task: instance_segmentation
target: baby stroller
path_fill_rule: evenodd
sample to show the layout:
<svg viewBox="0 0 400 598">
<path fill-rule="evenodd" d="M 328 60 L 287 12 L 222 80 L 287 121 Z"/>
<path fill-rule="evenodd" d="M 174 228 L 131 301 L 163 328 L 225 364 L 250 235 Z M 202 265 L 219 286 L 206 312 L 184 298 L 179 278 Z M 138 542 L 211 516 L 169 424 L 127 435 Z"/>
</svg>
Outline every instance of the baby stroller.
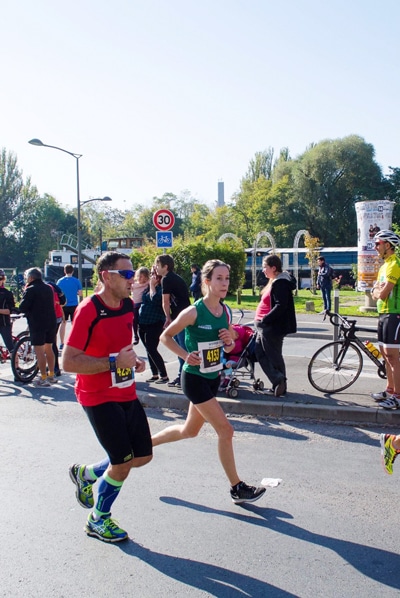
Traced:
<svg viewBox="0 0 400 598">
<path fill-rule="evenodd" d="M 261 392 L 264 388 L 264 382 L 260 379 L 255 379 L 255 362 L 256 364 L 255 350 L 256 332 L 248 326 L 244 326 L 236 324 L 232 326 L 237 336 L 235 342 L 235 346 L 232 352 L 226 354 L 226 359 L 225 368 L 222 373 L 222 378 L 219 390 L 224 392 L 231 398 L 236 398 L 239 393 L 238 388 L 240 385 L 240 379 L 248 379 L 253 381 L 253 389 Z"/>
</svg>

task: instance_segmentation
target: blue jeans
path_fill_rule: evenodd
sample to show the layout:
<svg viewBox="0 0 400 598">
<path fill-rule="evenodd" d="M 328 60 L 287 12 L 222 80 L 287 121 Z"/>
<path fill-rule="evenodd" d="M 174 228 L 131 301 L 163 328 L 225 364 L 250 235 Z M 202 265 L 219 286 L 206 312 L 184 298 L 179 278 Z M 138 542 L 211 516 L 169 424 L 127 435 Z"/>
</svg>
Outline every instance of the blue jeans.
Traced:
<svg viewBox="0 0 400 598">
<path fill-rule="evenodd" d="M 326 310 L 330 311 L 331 309 L 331 294 L 332 288 L 329 284 L 328 286 L 322 286 L 320 287 L 324 305 L 324 310 Z"/>
<path fill-rule="evenodd" d="M 177 334 L 174 338 L 177 343 L 181 347 L 185 350 L 186 350 L 185 339 L 185 330 L 182 330 L 181 332 Z M 178 356 L 179 364 L 179 370 L 178 375 L 180 378 L 182 370 L 184 362 L 182 358 Z"/>
</svg>

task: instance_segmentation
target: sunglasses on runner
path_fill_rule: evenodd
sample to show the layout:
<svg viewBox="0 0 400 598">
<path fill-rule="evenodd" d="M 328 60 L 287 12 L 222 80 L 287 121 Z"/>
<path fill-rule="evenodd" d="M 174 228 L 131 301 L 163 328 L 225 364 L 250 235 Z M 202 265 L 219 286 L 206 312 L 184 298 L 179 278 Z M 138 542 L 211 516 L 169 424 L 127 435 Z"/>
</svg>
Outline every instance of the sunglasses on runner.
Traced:
<svg viewBox="0 0 400 598">
<path fill-rule="evenodd" d="M 114 273 L 118 274 L 122 277 L 128 280 L 132 279 L 134 277 L 135 273 L 135 271 L 131 270 L 108 270 L 109 273 Z"/>
</svg>

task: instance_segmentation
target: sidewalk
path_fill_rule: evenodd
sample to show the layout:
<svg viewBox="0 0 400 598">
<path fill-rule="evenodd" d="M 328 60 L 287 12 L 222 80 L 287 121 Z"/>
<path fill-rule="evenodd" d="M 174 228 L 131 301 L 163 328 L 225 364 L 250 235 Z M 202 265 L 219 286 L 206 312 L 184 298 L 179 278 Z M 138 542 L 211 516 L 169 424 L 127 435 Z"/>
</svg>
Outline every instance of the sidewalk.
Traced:
<svg viewBox="0 0 400 598">
<path fill-rule="evenodd" d="M 241 380 L 237 399 L 229 399 L 225 393 L 219 393 L 218 398 L 223 408 L 227 413 L 239 415 L 268 416 L 279 418 L 298 418 L 367 424 L 390 425 L 397 426 L 400 431 L 400 410 L 390 411 L 379 409 L 370 396 L 370 392 L 376 392 L 384 388 L 385 381 L 379 379 L 372 362 L 364 362 L 364 368 L 358 380 L 348 389 L 340 393 L 329 395 L 316 391 L 308 381 L 307 370 L 310 358 L 318 348 L 333 338 L 333 327 L 318 314 L 298 314 L 298 333 L 286 338 L 284 344 L 284 355 L 287 368 L 288 392 L 286 396 L 278 399 L 264 392 L 254 391 L 249 379 Z M 57 394 L 61 400 L 75 400 L 73 388 L 75 379 L 73 375 L 63 374 L 59 379 L 59 384 L 49 390 L 14 383 L 9 363 L 0 365 L 0 394 L 14 394 L 36 400 L 45 400 L 49 395 L 57 402 Z M 188 401 L 180 390 L 164 386 L 146 383 L 149 373 L 148 368 L 145 372 L 136 376 L 138 393 L 140 398 L 145 406 L 171 409 L 186 410 L 188 406 Z M 159 347 L 167 364 L 167 370 L 171 380 L 175 378 L 178 372 L 178 363 L 176 356 L 163 347 Z M 374 340 L 373 334 L 376 328 L 376 318 L 357 318 L 359 325 L 371 327 L 371 335 L 366 334 Z M 256 363 L 256 376 L 264 381 L 265 389 L 271 385 Z M 254 313 L 247 311 L 242 322 L 247 324 L 253 321 Z M 135 348 L 141 358 L 147 355 L 141 343 Z"/>
<path fill-rule="evenodd" d="M 232 414 L 243 415 L 303 418 L 317 420 L 330 420 L 338 422 L 350 422 L 400 426 L 400 410 L 388 411 L 378 407 L 369 394 L 384 389 L 385 381 L 378 378 L 374 364 L 364 361 L 363 370 L 358 380 L 348 390 L 330 395 L 321 393 L 314 389 L 308 381 L 307 370 L 311 355 L 322 345 L 333 340 L 333 328 L 329 320 L 323 321 L 323 315 L 313 314 L 298 314 L 298 332 L 284 340 L 284 355 L 287 369 L 288 383 L 288 392 L 286 396 L 278 399 L 264 392 L 254 391 L 248 379 L 241 382 L 237 399 L 229 399 L 225 393 L 219 392 L 218 398 L 225 411 Z M 149 384 L 143 381 L 148 377 L 148 373 L 137 375 L 137 386 L 141 399 L 146 406 L 186 410 L 188 402 L 181 391 L 159 385 Z M 359 317 L 356 323 L 371 329 L 371 333 L 360 333 L 360 338 L 376 338 L 376 318 Z M 166 360 L 170 379 L 174 378 L 178 370 L 177 362 L 171 354 L 172 360 Z M 256 376 L 263 380 L 266 388 L 271 385 L 256 363 Z M 254 313 L 246 311 L 242 323 L 247 324 L 253 321 Z"/>
</svg>

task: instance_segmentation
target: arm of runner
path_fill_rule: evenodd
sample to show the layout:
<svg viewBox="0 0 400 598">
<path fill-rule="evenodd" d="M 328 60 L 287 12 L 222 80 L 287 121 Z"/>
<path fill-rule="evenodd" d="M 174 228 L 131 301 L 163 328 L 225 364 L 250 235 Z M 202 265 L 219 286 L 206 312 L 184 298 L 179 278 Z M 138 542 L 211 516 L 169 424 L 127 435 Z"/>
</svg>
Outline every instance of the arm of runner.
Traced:
<svg viewBox="0 0 400 598">
<path fill-rule="evenodd" d="M 197 310 L 195 306 L 190 306 L 182 311 L 178 316 L 164 331 L 160 337 L 160 339 L 167 348 L 191 365 L 199 365 L 201 361 L 198 351 L 189 353 L 182 348 L 175 340 L 173 337 L 186 328 L 186 327 L 195 323 L 197 316 Z"/>
<path fill-rule="evenodd" d="M 233 350 L 235 343 L 234 338 L 234 334 L 233 329 L 231 324 L 229 324 L 229 329 L 220 329 L 219 332 L 219 338 L 224 344 L 224 351 L 225 353 L 229 353 Z"/>
<path fill-rule="evenodd" d="M 70 345 L 65 345 L 62 356 L 63 369 L 67 372 L 82 374 L 95 374 L 104 372 L 110 370 L 109 356 L 101 357 L 95 357 L 85 354 L 85 352 Z M 141 360 L 137 358 L 136 354 L 131 345 L 128 345 L 121 349 L 116 358 L 116 365 L 120 368 L 134 368 L 139 361 L 139 368 Z"/>
</svg>

